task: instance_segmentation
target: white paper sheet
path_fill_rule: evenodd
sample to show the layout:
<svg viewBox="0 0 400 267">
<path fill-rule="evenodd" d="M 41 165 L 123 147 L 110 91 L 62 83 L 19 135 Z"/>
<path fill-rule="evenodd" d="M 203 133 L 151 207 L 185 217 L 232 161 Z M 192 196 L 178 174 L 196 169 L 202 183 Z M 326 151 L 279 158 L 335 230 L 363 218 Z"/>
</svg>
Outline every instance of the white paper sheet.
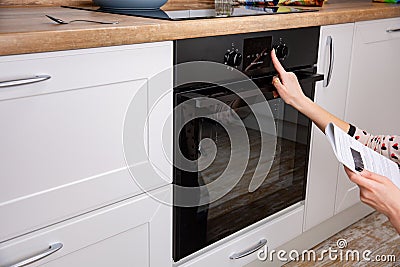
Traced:
<svg viewBox="0 0 400 267">
<path fill-rule="evenodd" d="M 350 136 L 338 127 L 332 123 L 327 125 L 325 132 L 328 139 L 338 160 L 351 170 L 354 172 L 358 172 L 364 169 L 379 174 L 388 178 L 400 189 L 400 172 L 396 163 L 367 147 Z"/>
</svg>

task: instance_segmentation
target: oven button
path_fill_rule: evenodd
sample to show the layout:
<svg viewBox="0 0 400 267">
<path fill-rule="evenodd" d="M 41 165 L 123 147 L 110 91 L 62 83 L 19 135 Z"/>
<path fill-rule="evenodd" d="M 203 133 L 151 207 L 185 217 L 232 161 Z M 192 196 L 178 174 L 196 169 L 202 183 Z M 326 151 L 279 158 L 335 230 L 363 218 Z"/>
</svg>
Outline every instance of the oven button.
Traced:
<svg viewBox="0 0 400 267">
<path fill-rule="evenodd" d="M 224 64 L 225 64 L 232 67 L 236 67 L 240 65 L 242 61 L 242 54 L 234 50 L 231 51 L 229 50 L 225 53 L 224 58 Z"/>
<path fill-rule="evenodd" d="M 282 60 L 283 59 L 284 59 L 288 56 L 289 50 L 285 43 L 281 43 L 275 47 L 277 57 Z"/>
</svg>

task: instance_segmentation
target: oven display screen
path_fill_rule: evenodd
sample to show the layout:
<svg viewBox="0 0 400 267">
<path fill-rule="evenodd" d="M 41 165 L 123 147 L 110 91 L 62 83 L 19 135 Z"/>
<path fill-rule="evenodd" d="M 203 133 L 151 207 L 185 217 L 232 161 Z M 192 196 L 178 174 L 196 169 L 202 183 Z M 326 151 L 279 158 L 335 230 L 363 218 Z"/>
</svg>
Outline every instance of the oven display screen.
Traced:
<svg viewBox="0 0 400 267">
<path fill-rule="evenodd" d="M 272 39 L 271 35 L 266 37 L 250 38 L 244 40 L 243 55 L 243 72 L 250 75 L 261 73 L 271 65 L 271 59 L 269 54 L 271 50 Z"/>
</svg>

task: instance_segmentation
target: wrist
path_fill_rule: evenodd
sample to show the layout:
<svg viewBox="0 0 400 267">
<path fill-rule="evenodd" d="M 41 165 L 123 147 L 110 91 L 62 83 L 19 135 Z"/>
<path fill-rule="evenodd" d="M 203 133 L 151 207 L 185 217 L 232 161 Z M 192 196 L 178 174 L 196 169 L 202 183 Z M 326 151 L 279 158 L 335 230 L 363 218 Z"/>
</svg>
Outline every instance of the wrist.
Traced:
<svg viewBox="0 0 400 267">
<path fill-rule="evenodd" d="M 392 208 L 389 215 L 388 214 L 388 218 L 391 223 L 395 228 L 400 235 L 400 207 L 396 206 Z"/>
<path fill-rule="evenodd" d="M 303 96 L 297 98 L 293 100 L 292 106 L 296 109 L 302 113 L 307 115 L 307 110 L 309 110 L 312 104 L 313 106 L 314 102 L 306 96 L 305 95 L 301 95 Z"/>
</svg>

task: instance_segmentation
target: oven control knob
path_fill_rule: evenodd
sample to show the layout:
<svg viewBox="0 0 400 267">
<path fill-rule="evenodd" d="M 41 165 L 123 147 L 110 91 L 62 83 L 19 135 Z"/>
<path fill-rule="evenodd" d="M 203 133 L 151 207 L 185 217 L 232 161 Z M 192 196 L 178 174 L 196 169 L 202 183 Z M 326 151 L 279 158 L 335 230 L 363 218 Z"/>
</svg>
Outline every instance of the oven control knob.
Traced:
<svg viewBox="0 0 400 267">
<path fill-rule="evenodd" d="M 242 61 L 242 54 L 234 50 L 230 51 L 228 50 L 224 56 L 224 64 L 228 65 L 232 67 L 236 67 L 240 65 Z"/>
<path fill-rule="evenodd" d="M 275 47 L 276 54 L 279 59 L 285 59 L 287 56 L 289 52 L 289 50 L 287 46 L 283 43 L 280 44 Z"/>
</svg>

